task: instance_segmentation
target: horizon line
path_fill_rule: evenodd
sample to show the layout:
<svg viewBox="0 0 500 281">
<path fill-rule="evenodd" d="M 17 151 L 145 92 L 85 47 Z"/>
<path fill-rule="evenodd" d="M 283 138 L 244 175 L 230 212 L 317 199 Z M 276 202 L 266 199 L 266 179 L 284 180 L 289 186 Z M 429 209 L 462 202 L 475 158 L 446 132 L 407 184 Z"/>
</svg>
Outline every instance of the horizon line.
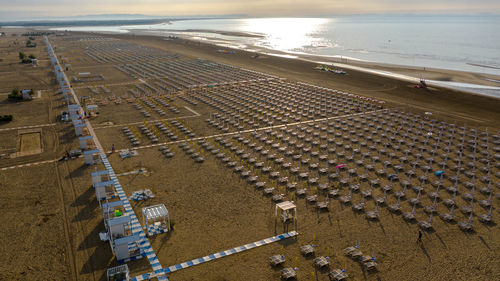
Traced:
<svg viewBox="0 0 500 281">
<path fill-rule="evenodd" d="M 231 18 L 324 18 L 331 17 L 354 16 L 434 16 L 500 16 L 500 13 L 483 12 L 477 13 L 375 13 L 359 13 L 337 14 L 332 14 L 293 16 L 292 15 L 280 16 L 238 14 L 224 14 L 202 15 L 183 15 L 177 16 L 159 15 L 137 14 L 128 14 L 124 13 L 112 14 L 93 14 L 69 16 L 44 16 L 33 19 L 29 17 L 24 18 L 10 19 L 4 19 L 0 18 L 0 22 L 4 23 L 19 22 L 36 22 L 73 21 L 112 21 L 127 20 L 131 21 L 136 20 L 168 20 L 191 19 Z M 115 17 L 119 16 L 124 17 L 138 17 L 129 19 L 123 18 L 120 19 L 116 18 L 105 19 L 107 18 L 95 19 L 86 19 L 84 18 L 99 17 L 104 17 L 106 16 Z"/>
</svg>

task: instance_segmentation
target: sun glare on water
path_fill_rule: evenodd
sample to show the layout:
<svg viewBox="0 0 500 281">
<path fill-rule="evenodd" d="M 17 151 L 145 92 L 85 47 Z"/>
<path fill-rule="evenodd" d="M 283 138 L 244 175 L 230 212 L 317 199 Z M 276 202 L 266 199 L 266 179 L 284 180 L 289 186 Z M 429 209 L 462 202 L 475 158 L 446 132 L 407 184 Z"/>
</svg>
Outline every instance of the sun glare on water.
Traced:
<svg viewBox="0 0 500 281">
<path fill-rule="evenodd" d="M 247 32 L 264 34 L 265 38 L 261 41 L 261 45 L 264 47 L 286 51 L 297 51 L 305 47 L 317 45 L 321 43 L 314 35 L 319 33 L 331 19 L 311 18 L 259 18 L 255 19 L 242 19 L 242 29 Z"/>
</svg>

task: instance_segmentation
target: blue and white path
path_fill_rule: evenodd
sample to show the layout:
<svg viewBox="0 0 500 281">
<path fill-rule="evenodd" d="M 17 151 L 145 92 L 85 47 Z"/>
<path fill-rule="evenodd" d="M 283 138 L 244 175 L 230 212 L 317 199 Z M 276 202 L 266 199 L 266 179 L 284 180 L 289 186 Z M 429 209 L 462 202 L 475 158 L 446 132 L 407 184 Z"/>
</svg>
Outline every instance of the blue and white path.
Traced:
<svg viewBox="0 0 500 281">
<path fill-rule="evenodd" d="M 264 239 L 251 243 L 224 251 L 223 251 L 203 257 L 195 259 L 182 263 L 178 264 L 162 269 L 163 273 L 170 273 L 197 265 L 203 263 L 227 256 L 238 253 L 258 247 L 269 244 L 286 239 L 292 237 L 299 235 L 296 231 L 292 231 L 285 233 L 265 239 Z M 152 272 L 137 276 L 132 278 L 131 281 L 137 281 L 148 280 L 151 278 L 156 276 L 155 273 L 157 272 Z"/>
</svg>

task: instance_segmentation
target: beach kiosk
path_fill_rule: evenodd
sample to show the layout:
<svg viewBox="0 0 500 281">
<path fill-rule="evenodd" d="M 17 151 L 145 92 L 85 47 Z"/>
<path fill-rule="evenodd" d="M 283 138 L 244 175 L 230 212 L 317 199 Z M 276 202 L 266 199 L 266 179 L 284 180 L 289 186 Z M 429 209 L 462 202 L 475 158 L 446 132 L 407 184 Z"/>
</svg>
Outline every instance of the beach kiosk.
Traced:
<svg viewBox="0 0 500 281">
<path fill-rule="evenodd" d="M 119 266 L 110 268 L 107 269 L 107 281 L 129 281 L 130 279 L 130 274 L 128 266 L 125 264 Z"/>
<path fill-rule="evenodd" d="M 103 213 L 104 221 L 108 220 L 108 219 L 120 217 L 125 215 L 126 212 L 123 201 L 119 200 L 120 201 L 106 202 L 101 205 Z"/>
<path fill-rule="evenodd" d="M 164 204 L 155 205 L 142 208 L 143 217 L 143 221 L 144 227 L 148 236 L 152 236 L 158 234 L 170 231 L 170 220 L 169 213 L 167 209 Z"/>
<path fill-rule="evenodd" d="M 88 150 L 83 152 L 84 156 L 85 164 L 88 165 L 94 165 L 98 163 L 100 161 L 99 150 L 95 149 L 96 150 Z"/>
<path fill-rule="evenodd" d="M 288 231 L 288 223 L 293 222 L 295 223 L 295 230 L 297 227 L 296 228 L 297 215 L 296 206 L 293 202 L 289 201 L 285 201 L 283 202 L 277 203 L 275 207 L 275 218 L 280 218 L 280 220 L 283 224 L 284 228 Z"/>
<path fill-rule="evenodd" d="M 110 243 L 112 249 L 119 263 L 136 259 L 141 256 L 141 251 L 139 245 L 141 238 L 138 234 L 133 234 L 132 229 L 132 219 L 127 215 L 125 216 L 116 217 L 106 220 L 106 224 L 108 232 L 108 236 Z"/>
<path fill-rule="evenodd" d="M 101 171 L 96 171 L 91 173 L 92 181 L 93 185 L 94 184 L 101 182 L 109 181 L 110 180 L 109 171 L 107 170 L 103 170 Z"/>
<path fill-rule="evenodd" d="M 68 105 L 68 110 L 70 114 L 71 115 L 75 115 L 79 114 L 80 108 L 81 107 L 77 104 L 72 104 Z"/>
<path fill-rule="evenodd" d="M 110 180 L 110 181 L 99 182 L 94 184 L 93 184 L 96 194 L 97 201 L 108 200 L 112 199 L 116 197 L 116 191 L 114 186 L 114 182 Z"/>
<path fill-rule="evenodd" d="M 84 120 L 78 119 L 73 119 L 72 121 L 71 119 L 73 126 L 74 126 L 85 123 L 82 121 Z"/>
<path fill-rule="evenodd" d="M 68 104 L 68 109 L 69 115 L 71 120 L 79 120 L 83 117 L 82 114 L 81 107 L 77 104 L 70 104 L 69 106 Z"/>
<path fill-rule="evenodd" d="M 79 114 L 69 114 L 70 121 L 71 120 L 80 120 L 80 122 L 83 117 L 82 114 L 78 113 Z"/>
<path fill-rule="evenodd" d="M 125 216 L 115 217 L 110 218 L 105 221 L 106 223 L 106 227 L 108 231 L 109 238 L 112 240 L 124 237 L 130 236 L 133 234 L 131 224 L 132 220 L 130 216 L 126 215 Z"/>
<path fill-rule="evenodd" d="M 75 125 L 74 126 L 76 136 L 81 136 L 85 133 L 86 135 L 87 131 L 87 126 L 86 124 L 82 122 Z M 73 117 L 72 120 L 74 120 Z M 71 116 L 70 117 L 71 119 Z"/>
<path fill-rule="evenodd" d="M 60 66 L 58 65 L 55 67 L 56 71 L 56 76 L 58 81 L 60 82 L 65 81 L 65 77 L 61 70 L 62 70 Z"/>
<path fill-rule="evenodd" d="M 71 90 L 67 87 L 65 87 L 61 86 L 63 95 L 67 103 L 69 102 L 69 97 L 71 94 Z"/>
<path fill-rule="evenodd" d="M 97 116 L 99 112 L 98 107 L 98 105 L 90 104 L 92 105 L 87 105 L 86 108 L 87 116 L 91 117 L 96 116 Z"/>
<path fill-rule="evenodd" d="M 89 135 L 88 136 L 84 136 L 80 137 L 79 138 L 80 149 L 91 149 L 95 148 L 94 142 L 93 141 L 93 137 Z"/>
<path fill-rule="evenodd" d="M 115 239 L 110 240 L 112 246 L 113 252 L 114 252 L 118 262 L 121 263 L 137 259 L 142 257 L 141 250 L 139 244 L 141 240 L 140 236 L 136 234 L 137 235 L 133 235 Z"/>
</svg>

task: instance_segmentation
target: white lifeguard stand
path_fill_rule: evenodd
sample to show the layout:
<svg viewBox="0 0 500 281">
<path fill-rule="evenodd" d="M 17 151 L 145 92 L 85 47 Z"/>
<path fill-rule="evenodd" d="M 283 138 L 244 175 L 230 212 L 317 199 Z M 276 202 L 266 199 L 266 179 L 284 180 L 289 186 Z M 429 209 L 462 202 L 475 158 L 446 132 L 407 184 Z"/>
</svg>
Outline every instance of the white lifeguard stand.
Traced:
<svg viewBox="0 0 500 281">
<path fill-rule="evenodd" d="M 83 152 L 84 156 L 85 164 L 88 165 L 94 165 L 100 162 L 99 150 L 95 149 L 96 150 L 88 150 Z"/>
<path fill-rule="evenodd" d="M 148 236 L 152 236 L 158 234 L 170 231 L 170 220 L 169 213 L 167 209 L 164 204 L 155 205 L 142 208 L 143 217 L 143 221 L 144 227 Z"/>
<path fill-rule="evenodd" d="M 128 267 L 127 264 L 125 264 L 107 269 L 107 281 L 129 281 L 130 279 L 130 272 Z"/>
<path fill-rule="evenodd" d="M 97 200 L 99 201 L 112 199 L 116 197 L 116 192 L 113 181 L 103 181 L 105 182 L 100 182 L 93 184 L 95 191 Z"/>
<path fill-rule="evenodd" d="M 103 170 L 101 171 L 96 171 L 91 173 L 92 181 L 93 185 L 94 184 L 101 182 L 108 181 L 110 180 L 109 171 L 107 170 Z"/>
<path fill-rule="evenodd" d="M 297 228 L 296 224 L 297 220 L 297 213 L 296 206 L 293 202 L 289 201 L 285 201 L 283 202 L 277 203 L 275 207 L 275 218 L 276 218 L 280 217 L 280 221 L 282 222 L 285 229 L 288 230 L 288 223 L 293 222 L 294 222 L 295 228 L 296 229 Z"/>
<path fill-rule="evenodd" d="M 95 145 L 93 141 L 93 137 L 89 135 L 90 136 L 85 136 L 79 137 L 79 139 L 80 149 L 94 149 L 95 147 Z"/>
<path fill-rule="evenodd" d="M 282 222 L 286 222 L 292 219 L 296 220 L 296 206 L 293 202 L 289 201 L 285 201 L 283 202 L 277 203 L 275 209 L 275 215 L 277 218 L 279 213 L 282 221 Z"/>
</svg>

